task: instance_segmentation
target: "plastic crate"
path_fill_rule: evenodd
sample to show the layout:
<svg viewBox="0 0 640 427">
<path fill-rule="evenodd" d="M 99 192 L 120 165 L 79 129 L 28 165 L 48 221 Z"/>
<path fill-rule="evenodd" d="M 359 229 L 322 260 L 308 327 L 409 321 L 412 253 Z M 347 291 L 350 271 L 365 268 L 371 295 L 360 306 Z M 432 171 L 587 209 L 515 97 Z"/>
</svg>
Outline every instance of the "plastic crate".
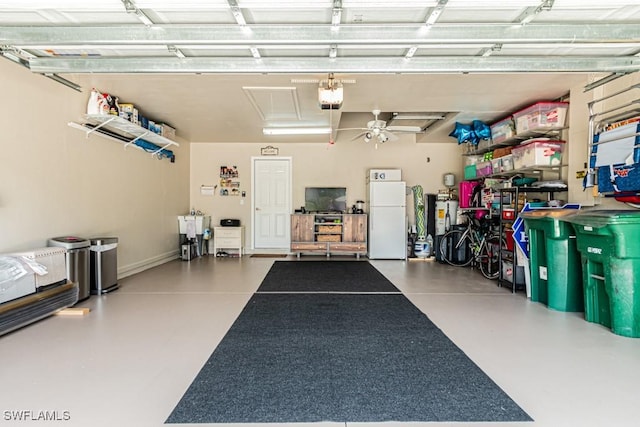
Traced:
<svg viewBox="0 0 640 427">
<path fill-rule="evenodd" d="M 475 165 L 476 171 L 476 175 L 479 176 L 487 176 L 492 174 L 492 166 L 491 161 L 486 161 L 484 162 L 480 162 Z"/>
<path fill-rule="evenodd" d="M 494 144 L 498 144 L 503 142 L 515 136 L 516 132 L 515 129 L 515 125 L 512 115 L 506 118 L 495 123 L 490 126 L 492 138 Z"/>
<path fill-rule="evenodd" d="M 514 169 L 516 170 L 529 167 L 543 167 L 558 166 L 562 165 L 562 157 L 565 141 L 536 140 L 532 140 L 512 149 Z"/>
<path fill-rule="evenodd" d="M 464 179 L 473 179 L 477 177 L 476 166 L 476 164 L 473 164 L 465 166 L 464 173 Z"/>
<path fill-rule="evenodd" d="M 529 131 L 542 130 L 548 130 L 561 129 L 565 127 L 568 106 L 569 104 L 565 102 L 539 102 L 513 114 L 517 134 L 525 133 Z"/>
</svg>

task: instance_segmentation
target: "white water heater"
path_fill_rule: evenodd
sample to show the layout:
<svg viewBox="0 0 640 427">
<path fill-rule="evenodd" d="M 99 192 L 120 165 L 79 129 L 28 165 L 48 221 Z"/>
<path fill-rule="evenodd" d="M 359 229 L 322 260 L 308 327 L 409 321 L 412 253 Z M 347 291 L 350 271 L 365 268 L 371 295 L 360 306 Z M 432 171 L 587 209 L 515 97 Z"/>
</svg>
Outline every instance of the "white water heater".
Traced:
<svg viewBox="0 0 640 427">
<path fill-rule="evenodd" d="M 436 201 L 436 207 L 435 211 L 436 215 L 435 222 L 435 227 L 436 235 L 442 235 L 449 231 L 452 225 L 457 224 L 457 212 L 459 204 L 458 200 L 443 200 L 441 201 Z"/>
</svg>

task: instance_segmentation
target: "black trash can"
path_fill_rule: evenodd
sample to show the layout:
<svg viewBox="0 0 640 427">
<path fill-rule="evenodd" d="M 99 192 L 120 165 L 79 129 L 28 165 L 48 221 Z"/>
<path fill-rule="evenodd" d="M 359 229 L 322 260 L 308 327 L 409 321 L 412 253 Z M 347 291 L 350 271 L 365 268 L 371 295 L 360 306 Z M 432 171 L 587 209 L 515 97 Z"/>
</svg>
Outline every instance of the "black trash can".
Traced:
<svg viewBox="0 0 640 427">
<path fill-rule="evenodd" d="M 91 294 L 103 294 L 117 289 L 119 285 L 117 279 L 117 255 L 118 237 L 100 237 L 90 239 L 90 273 Z"/>
<path fill-rule="evenodd" d="M 90 240 L 72 236 L 64 236 L 49 239 L 48 246 L 66 248 L 66 263 L 67 279 L 78 284 L 78 302 L 86 299 L 90 297 L 90 271 L 89 256 Z"/>
</svg>

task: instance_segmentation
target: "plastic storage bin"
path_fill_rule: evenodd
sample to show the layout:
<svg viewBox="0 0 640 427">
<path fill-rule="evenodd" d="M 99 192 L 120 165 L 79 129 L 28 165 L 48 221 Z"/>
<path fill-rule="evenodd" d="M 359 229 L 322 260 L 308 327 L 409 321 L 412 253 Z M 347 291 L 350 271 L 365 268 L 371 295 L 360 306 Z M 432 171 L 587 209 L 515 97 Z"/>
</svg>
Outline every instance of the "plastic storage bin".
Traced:
<svg viewBox="0 0 640 427">
<path fill-rule="evenodd" d="M 508 117 L 495 123 L 490 126 L 493 143 L 496 144 L 502 143 L 507 140 L 515 136 L 515 124 L 512 116 Z"/>
<path fill-rule="evenodd" d="M 575 210 L 559 209 L 540 209 L 521 213 L 528 234 L 531 271 L 531 300 L 542 303 L 555 310 L 567 312 L 580 312 L 584 310 L 584 302 L 582 273 L 580 255 L 577 249 L 575 233 L 572 224 L 561 219 L 577 214 Z"/>
<path fill-rule="evenodd" d="M 574 227 L 577 238 L 577 248 L 580 253 L 583 267 L 583 274 L 585 313 L 585 319 L 590 322 L 598 323 L 610 328 L 614 334 L 630 337 L 640 337 L 640 264 L 640 212 L 619 210 L 589 210 L 566 218 Z"/>
<path fill-rule="evenodd" d="M 512 149 L 514 170 L 531 167 L 545 167 L 560 166 L 562 163 L 562 158 L 565 141 L 557 141 L 539 140 L 534 139 Z"/>
<path fill-rule="evenodd" d="M 548 130 L 561 129 L 565 127 L 568 105 L 570 104 L 563 102 L 539 102 L 519 111 L 513 115 L 517 134 L 522 134 L 531 131 L 544 131 Z"/>
<path fill-rule="evenodd" d="M 491 161 L 483 161 L 485 162 L 480 162 L 475 165 L 476 169 L 476 174 L 478 177 L 491 175 L 492 173 L 492 168 Z"/>
<path fill-rule="evenodd" d="M 466 165 L 464 169 L 464 179 L 471 179 L 476 178 L 477 175 L 476 170 L 476 164 L 472 164 L 470 165 Z"/>
</svg>

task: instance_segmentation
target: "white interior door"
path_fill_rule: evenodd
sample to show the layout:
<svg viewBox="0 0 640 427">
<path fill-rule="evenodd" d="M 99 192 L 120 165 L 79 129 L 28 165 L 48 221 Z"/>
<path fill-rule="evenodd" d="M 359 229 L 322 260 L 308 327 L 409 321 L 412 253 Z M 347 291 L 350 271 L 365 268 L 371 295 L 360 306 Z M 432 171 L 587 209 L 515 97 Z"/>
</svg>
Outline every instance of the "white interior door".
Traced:
<svg viewBox="0 0 640 427">
<path fill-rule="evenodd" d="M 292 159 L 288 157 L 256 157 L 251 159 L 253 164 L 252 195 L 252 237 L 254 249 L 289 249 L 290 243 L 291 189 L 292 185 L 291 168 Z"/>
</svg>

